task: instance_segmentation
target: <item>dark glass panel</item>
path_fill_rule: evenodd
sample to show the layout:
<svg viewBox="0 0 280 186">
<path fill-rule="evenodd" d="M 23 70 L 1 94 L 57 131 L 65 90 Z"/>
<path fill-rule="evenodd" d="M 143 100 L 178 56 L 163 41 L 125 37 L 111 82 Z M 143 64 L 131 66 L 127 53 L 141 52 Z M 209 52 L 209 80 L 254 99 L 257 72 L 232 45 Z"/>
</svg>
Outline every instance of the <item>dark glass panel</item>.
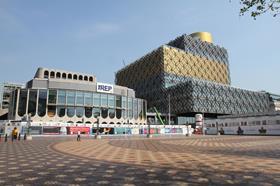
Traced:
<svg viewBox="0 0 280 186">
<path fill-rule="evenodd" d="M 88 118 L 92 117 L 92 107 L 85 107 L 85 116 Z"/>
<path fill-rule="evenodd" d="M 57 92 L 57 90 L 49 90 L 48 103 L 51 104 L 56 104 Z"/>
<path fill-rule="evenodd" d="M 59 117 L 64 117 L 66 112 L 66 108 L 62 106 L 58 106 L 57 109 L 57 113 Z"/>
<path fill-rule="evenodd" d="M 29 95 L 28 110 L 28 115 L 30 112 L 31 116 L 35 116 L 36 112 L 37 98 L 37 90 L 29 90 Z"/>
<path fill-rule="evenodd" d="M 121 108 L 121 96 L 116 96 L 116 107 Z"/>
<path fill-rule="evenodd" d="M 116 118 L 119 119 L 121 118 L 122 114 L 122 110 L 120 109 L 116 109 Z"/>
<path fill-rule="evenodd" d="M 50 117 L 54 117 L 56 113 L 56 106 L 48 106 L 48 116 Z"/>
<path fill-rule="evenodd" d="M 47 98 L 47 90 L 39 90 L 39 94 L 38 109 L 38 115 L 41 117 L 45 116 L 46 112 Z"/>
<path fill-rule="evenodd" d="M 20 116 L 24 116 L 26 113 L 27 97 L 27 90 L 22 90 L 24 89 L 20 90 L 19 102 L 18 107 L 18 115 Z"/>
<path fill-rule="evenodd" d="M 112 120 L 115 116 L 115 109 L 109 109 L 109 116 Z"/>
<path fill-rule="evenodd" d="M 104 108 L 101 109 L 101 114 L 102 118 L 107 118 L 108 116 L 108 109 Z"/>
</svg>

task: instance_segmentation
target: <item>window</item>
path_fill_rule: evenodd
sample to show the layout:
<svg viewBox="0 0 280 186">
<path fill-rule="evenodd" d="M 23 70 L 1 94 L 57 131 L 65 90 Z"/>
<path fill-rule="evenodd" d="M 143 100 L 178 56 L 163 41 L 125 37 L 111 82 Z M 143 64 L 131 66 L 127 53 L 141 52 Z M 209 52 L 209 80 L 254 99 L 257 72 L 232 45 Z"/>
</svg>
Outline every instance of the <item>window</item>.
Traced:
<svg viewBox="0 0 280 186">
<path fill-rule="evenodd" d="M 92 114 L 92 109 L 93 111 L 92 107 L 85 107 L 85 115 L 87 118 L 91 118 Z"/>
<path fill-rule="evenodd" d="M 70 105 L 74 105 L 75 103 L 75 92 L 73 91 L 67 91 L 67 104 Z"/>
<path fill-rule="evenodd" d="M 266 120 L 263 120 L 262 123 L 262 125 L 266 125 L 267 124 Z"/>
<path fill-rule="evenodd" d="M 116 118 L 119 119 L 121 118 L 122 114 L 122 110 L 120 109 L 116 109 Z"/>
<path fill-rule="evenodd" d="M 69 117 L 73 117 L 75 114 L 75 108 L 73 107 L 67 107 L 67 116 Z"/>
<path fill-rule="evenodd" d="M 125 109 L 126 109 L 127 105 L 127 97 L 122 96 L 122 108 Z"/>
<path fill-rule="evenodd" d="M 48 106 L 48 116 L 50 117 L 54 117 L 56 113 L 56 106 Z"/>
<path fill-rule="evenodd" d="M 88 106 L 92 106 L 93 98 L 92 97 L 92 93 L 84 93 L 85 101 L 85 105 Z"/>
<path fill-rule="evenodd" d="M 50 74 L 50 78 L 55 78 L 55 72 L 52 71 Z"/>
<path fill-rule="evenodd" d="M 108 95 L 108 103 L 109 107 L 114 108 L 115 106 L 115 96 L 111 95 Z"/>
<path fill-rule="evenodd" d="M 101 94 L 101 106 L 106 107 L 108 106 L 107 94 Z"/>
<path fill-rule="evenodd" d="M 133 109 L 134 119 L 137 119 L 138 117 L 138 104 L 137 99 L 133 99 Z"/>
<path fill-rule="evenodd" d="M 56 78 L 61 78 L 61 73 L 59 72 L 56 73 Z"/>
<path fill-rule="evenodd" d="M 68 74 L 68 79 L 72 79 L 72 74 Z"/>
<path fill-rule="evenodd" d="M 65 79 L 66 79 L 66 73 L 62 73 L 62 78 Z"/>
<path fill-rule="evenodd" d="M 100 106 L 100 100 L 101 102 L 100 98 L 100 94 L 96 94 L 98 93 L 94 94 L 93 93 L 93 97 L 94 101 L 93 99 L 94 103 L 93 101 L 94 106 Z"/>
<path fill-rule="evenodd" d="M 83 80 L 83 76 L 81 75 L 79 75 L 79 80 Z"/>
<path fill-rule="evenodd" d="M 57 113 L 59 117 L 64 117 L 66 112 L 66 108 L 62 106 L 58 106 L 60 107 L 57 107 Z"/>
<path fill-rule="evenodd" d="M 44 78 L 47 79 L 48 79 L 49 73 L 48 71 L 44 71 Z"/>
<path fill-rule="evenodd" d="M 78 75 L 74 74 L 73 79 L 76 80 L 77 80 L 77 76 Z"/>
<path fill-rule="evenodd" d="M 115 97 L 116 99 L 116 107 L 121 108 L 121 96 L 117 96 Z"/>
<path fill-rule="evenodd" d="M 96 119 L 99 115 L 100 117 L 100 108 L 93 108 L 93 115 Z"/>
<path fill-rule="evenodd" d="M 32 114 L 31 115 L 31 116 L 35 116 L 36 112 L 37 100 L 37 90 L 29 90 L 29 96 L 28 109 L 28 113 Z"/>
<path fill-rule="evenodd" d="M 112 120 L 115 116 L 115 109 L 109 109 L 109 116 Z"/>
<path fill-rule="evenodd" d="M 48 103 L 51 104 L 56 104 L 57 92 L 56 90 L 49 90 Z"/>
<path fill-rule="evenodd" d="M 101 114 L 102 118 L 107 118 L 108 116 L 108 109 L 104 108 L 101 109 Z"/>
<path fill-rule="evenodd" d="M 143 100 L 143 117 L 146 118 L 146 102 L 147 101 Z"/>
<path fill-rule="evenodd" d="M 132 98 L 128 98 L 128 109 L 132 110 Z"/>
<path fill-rule="evenodd" d="M 79 118 L 83 117 L 84 113 L 84 108 L 82 107 L 76 107 L 76 116 Z"/>
<path fill-rule="evenodd" d="M 39 94 L 38 109 L 38 115 L 41 117 L 45 116 L 46 112 L 47 98 L 47 90 L 39 90 Z"/>
<path fill-rule="evenodd" d="M 18 107 L 18 115 L 22 117 L 23 116 L 26 114 L 27 96 L 27 90 L 21 89 L 23 90 L 20 90 L 19 100 Z"/>
<path fill-rule="evenodd" d="M 126 119 L 127 117 L 127 110 L 122 110 L 122 115 L 123 119 Z"/>
<path fill-rule="evenodd" d="M 143 111 L 142 106 L 143 106 L 142 101 L 141 99 L 138 99 L 138 115 L 139 119 L 142 119 L 143 115 Z"/>
<path fill-rule="evenodd" d="M 132 119 L 133 118 L 133 114 L 132 110 L 133 106 L 132 98 L 128 98 L 128 115 L 129 119 Z"/>
<path fill-rule="evenodd" d="M 76 105 L 84 105 L 84 92 L 77 92 L 76 95 Z"/>
<path fill-rule="evenodd" d="M 63 106 L 66 102 L 66 91 L 62 90 L 58 90 L 58 102 L 57 100 L 58 104 L 63 104 Z"/>
<path fill-rule="evenodd" d="M 92 82 L 93 82 L 93 77 L 89 77 L 89 81 Z"/>
<path fill-rule="evenodd" d="M 87 81 L 88 81 L 88 77 L 86 76 L 84 76 L 84 80 Z"/>
</svg>

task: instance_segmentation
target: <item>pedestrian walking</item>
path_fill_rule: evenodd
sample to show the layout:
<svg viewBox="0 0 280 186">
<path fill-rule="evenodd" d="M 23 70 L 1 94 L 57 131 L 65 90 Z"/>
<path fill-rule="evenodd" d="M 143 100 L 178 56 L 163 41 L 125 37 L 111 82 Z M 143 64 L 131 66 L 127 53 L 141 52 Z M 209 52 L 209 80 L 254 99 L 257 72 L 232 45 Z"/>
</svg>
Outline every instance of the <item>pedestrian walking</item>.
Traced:
<svg viewBox="0 0 280 186">
<path fill-rule="evenodd" d="M 77 135 L 77 141 L 80 141 L 81 139 L 80 133 L 81 135 L 80 130 L 78 130 Z"/>
<path fill-rule="evenodd" d="M 18 134 L 17 126 L 16 128 L 15 126 L 12 132 L 12 136 L 13 140 L 17 140 Z"/>
</svg>

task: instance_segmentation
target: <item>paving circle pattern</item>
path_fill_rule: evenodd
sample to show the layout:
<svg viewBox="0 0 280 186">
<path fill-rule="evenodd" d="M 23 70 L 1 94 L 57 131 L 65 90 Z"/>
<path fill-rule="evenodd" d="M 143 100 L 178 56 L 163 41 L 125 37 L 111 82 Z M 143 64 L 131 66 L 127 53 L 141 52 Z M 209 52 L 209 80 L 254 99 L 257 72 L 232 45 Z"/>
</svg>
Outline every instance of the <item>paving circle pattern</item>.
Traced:
<svg viewBox="0 0 280 186">
<path fill-rule="evenodd" d="M 280 137 L 274 137 L 215 136 L 205 137 L 199 136 L 189 138 L 185 137 L 175 138 L 137 139 L 105 139 L 99 140 L 82 138 L 82 142 L 78 142 L 73 138 L 35 138 L 32 141 L 0 142 L 0 185 L 223 185 L 227 184 L 236 185 L 280 185 Z"/>
</svg>

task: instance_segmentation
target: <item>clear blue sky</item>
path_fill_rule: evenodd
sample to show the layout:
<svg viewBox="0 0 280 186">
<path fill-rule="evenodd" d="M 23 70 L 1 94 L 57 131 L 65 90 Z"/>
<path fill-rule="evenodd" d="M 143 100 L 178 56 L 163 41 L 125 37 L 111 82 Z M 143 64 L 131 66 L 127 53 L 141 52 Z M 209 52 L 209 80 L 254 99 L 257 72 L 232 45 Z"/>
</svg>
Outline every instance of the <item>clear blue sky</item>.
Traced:
<svg viewBox="0 0 280 186">
<path fill-rule="evenodd" d="M 226 48 L 229 54 L 232 84 L 233 86 L 253 90 L 264 90 L 280 94 L 279 72 L 280 68 L 280 51 L 279 47 L 280 39 L 280 17 L 274 18 L 270 15 L 265 15 L 254 20 L 248 16 L 239 17 L 239 1 L 219 0 L 206 1 L 202 0 L 121 0 L 104 0 L 100 1 L 88 0 L 79 1 L 75 0 L 24 0 L 0 0 L 0 82 L 6 81 L 11 82 L 25 82 L 32 79 L 38 66 L 95 74 L 99 82 L 114 83 L 114 73 L 123 66 L 123 59 L 127 65 L 152 50 L 182 34 L 203 31 L 211 32 L 215 43 Z"/>
</svg>

